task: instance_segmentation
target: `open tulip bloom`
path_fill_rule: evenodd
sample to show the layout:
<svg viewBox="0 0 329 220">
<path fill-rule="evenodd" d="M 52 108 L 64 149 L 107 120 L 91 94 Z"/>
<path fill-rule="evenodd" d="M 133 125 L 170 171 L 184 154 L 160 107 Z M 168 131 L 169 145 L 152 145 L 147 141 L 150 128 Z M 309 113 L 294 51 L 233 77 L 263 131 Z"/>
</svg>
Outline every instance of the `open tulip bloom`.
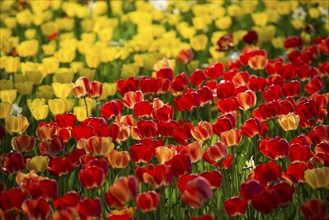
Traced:
<svg viewBox="0 0 329 220">
<path fill-rule="evenodd" d="M 147 219 L 208 220 L 231 219 L 303 219 L 316 220 L 329 219 L 329 14 L 329 3 L 323 0 L 301 1 L 257 1 L 198 0 L 184 1 L 162 0 L 128 1 L 73 1 L 69 0 L 17 1 L 1 1 L 0 52 L 0 219 Z"/>
</svg>

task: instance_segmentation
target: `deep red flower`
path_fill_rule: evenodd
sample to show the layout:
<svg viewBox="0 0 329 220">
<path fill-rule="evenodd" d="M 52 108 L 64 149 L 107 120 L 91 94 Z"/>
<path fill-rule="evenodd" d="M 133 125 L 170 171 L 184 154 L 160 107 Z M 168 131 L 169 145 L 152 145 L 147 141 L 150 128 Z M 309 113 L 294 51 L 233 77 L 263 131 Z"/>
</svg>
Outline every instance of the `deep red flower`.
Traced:
<svg viewBox="0 0 329 220">
<path fill-rule="evenodd" d="M 221 76 L 223 75 L 224 69 L 224 65 L 218 62 L 217 62 L 215 63 L 214 63 L 206 68 L 205 71 L 206 76 L 210 78 L 211 79 L 217 79 Z"/>
<path fill-rule="evenodd" d="M 283 80 L 287 81 L 291 80 L 297 76 L 298 69 L 299 65 L 296 63 L 290 63 L 282 65 L 282 67 L 280 73 L 279 73 Z"/>
<path fill-rule="evenodd" d="M 296 112 L 300 117 L 303 120 L 308 121 L 315 120 L 318 116 L 319 112 L 319 108 L 315 102 L 313 100 L 309 99 L 300 99 L 296 104 Z"/>
<path fill-rule="evenodd" d="M 26 198 L 26 194 L 21 189 L 17 188 L 12 188 L 5 192 L 0 192 L 0 209 L 2 209 L 4 211 L 15 209 L 17 210 L 21 210 L 21 206 L 23 202 Z"/>
<path fill-rule="evenodd" d="M 155 121 L 153 120 L 142 120 L 137 123 L 137 128 L 134 129 L 134 130 L 138 135 L 140 138 L 145 139 L 156 138 L 158 134 L 158 127 Z"/>
<path fill-rule="evenodd" d="M 174 103 L 178 111 L 186 111 L 191 112 L 193 108 L 201 106 L 200 105 L 200 101 L 198 93 L 195 91 L 191 91 L 193 92 L 184 92 L 184 93 L 181 97 L 177 98 L 174 98 Z"/>
<path fill-rule="evenodd" d="M 194 71 L 190 76 L 190 81 L 193 85 L 198 86 L 199 86 L 204 82 L 205 82 L 207 78 L 206 77 L 205 71 L 200 69 L 198 69 Z"/>
<path fill-rule="evenodd" d="M 102 186 L 105 180 L 105 173 L 103 169 L 97 166 L 86 166 L 88 167 L 83 167 L 79 173 L 78 177 L 79 181 L 83 187 L 88 188 L 86 189 L 98 188 Z"/>
<path fill-rule="evenodd" d="M 322 142 L 329 142 L 329 125 L 319 125 L 311 130 L 308 134 L 309 139 L 311 140 L 313 144 L 320 144 Z"/>
<path fill-rule="evenodd" d="M 263 124 L 259 118 L 257 117 L 253 118 L 251 118 L 245 121 L 243 125 L 240 128 L 240 129 L 244 135 L 251 138 L 257 135 L 263 136 L 264 134 L 264 126 L 261 124 Z"/>
<path fill-rule="evenodd" d="M 267 52 L 264 50 L 254 50 L 252 51 L 246 52 L 241 55 L 240 56 L 240 61 L 243 65 L 248 66 L 249 66 L 253 69 L 258 70 L 264 69 L 266 67 L 267 61 Z"/>
<path fill-rule="evenodd" d="M 264 214 L 266 214 L 272 211 L 278 207 L 278 202 L 279 204 L 277 192 L 274 190 L 263 190 L 263 191 L 256 195 L 255 195 L 251 201 L 251 204 L 253 208 L 260 212 Z"/>
<path fill-rule="evenodd" d="M 173 106 L 168 104 L 165 104 L 160 107 L 155 107 L 152 114 L 155 119 L 159 121 L 166 122 L 167 122 L 173 119 L 174 114 L 174 110 Z"/>
<path fill-rule="evenodd" d="M 232 129 L 236 126 L 236 120 L 235 116 L 231 113 L 227 113 L 229 114 L 225 114 L 217 118 L 216 123 L 213 124 L 213 132 L 219 136 L 220 136 L 222 132 Z"/>
<path fill-rule="evenodd" d="M 64 128 L 71 128 L 75 126 L 76 122 L 76 116 L 74 114 L 70 113 L 64 113 L 66 114 L 56 115 L 54 119 L 54 120 L 59 127 Z"/>
<path fill-rule="evenodd" d="M 193 59 L 193 50 L 189 48 L 190 49 L 183 49 L 179 52 L 175 58 L 178 62 L 182 64 L 186 64 Z"/>
<path fill-rule="evenodd" d="M 281 75 L 281 73 L 283 69 L 283 60 L 282 58 L 279 58 L 275 59 L 270 59 L 269 58 L 268 63 L 266 67 L 266 70 L 269 75 Z"/>
<path fill-rule="evenodd" d="M 218 100 L 217 105 L 216 105 L 218 110 L 224 113 L 235 112 L 237 112 L 239 105 L 236 97 L 229 97 L 231 98 L 227 98 Z"/>
<path fill-rule="evenodd" d="M 228 98 L 234 95 L 234 85 L 231 81 L 225 80 L 226 81 L 221 81 L 221 82 L 217 84 L 216 88 L 217 98 L 221 99 L 226 98 Z"/>
<path fill-rule="evenodd" d="M 187 172 L 189 173 L 192 171 L 192 167 L 191 160 L 187 153 L 182 153 L 175 155 L 173 158 L 165 163 L 166 165 L 170 165 L 172 168 L 176 177 L 178 177 L 181 175 L 182 175 Z"/>
<path fill-rule="evenodd" d="M 192 127 L 193 129 L 193 125 L 191 123 L 187 122 L 185 124 L 177 128 L 174 132 L 173 136 L 174 140 L 181 144 L 184 144 L 188 139 L 192 137 L 191 132 Z"/>
<path fill-rule="evenodd" d="M 114 207 L 118 208 L 122 207 L 130 200 L 137 196 L 138 192 L 138 183 L 135 177 L 134 176 L 130 176 L 126 177 L 127 176 L 122 176 L 112 184 L 107 191 L 105 195 L 105 199 L 108 206 L 110 207 Z"/>
<path fill-rule="evenodd" d="M 53 136 L 57 135 L 58 131 L 58 129 L 55 123 L 42 123 L 40 122 L 37 129 L 36 130 L 36 134 L 38 138 L 42 141 L 46 140 L 50 140 Z"/>
<path fill-rule="evenodd" d="M 213 172 L 206 171 L 200 174 L 200 176 L 204 177 L 210 184 L 212 188 L 213 189 L 217 189 L 221 187 L 222 183 L 222 175 L 220 171 L 216 170 L 212 171 Z"/>
<path fill-rule="evenodd" d="M 281 86 L 283 95 L 288 97 L 290 96 L 295 97 L 293 96 L 298 96 L 300 92 L 301 86 L 300 82 L 295 80 L 293 80 L 291 81 L 286 83 Z"/>
<path fill-rule="evenodd" d="M 264 98 L 265 102 L 269 102 L 277 100 L 282 98 L 283 97 L 282 94 L 282 90 L 280 86 L 278 85 L 272 85 L 270 86 L 269 86 L 267 90 L 263 92 L 263 100 Z"/>
<path fill-rule="evenodd" d="M 136 204 L 139 209 L 143 212 L 156 211 L 159 204 L 160 198 L 160 194 L 159 194 L 154 191 L 150 191 L 148 192 L 142 193 L 137 195 L 136 200 Z"/>
<path fill-rule="evenodd" d="M 293 144 L 298 144 L 310 146 L 312 144 L 311 140 L 307 135 L 303 134 L 300 135 L 300 136 L 293 138 L 290 142 L 291 146 Z"/>
<path fill-rule="evenodd" d="M 251 200 L 257 195 L 264 190 L 264 187 L 258 180 L 252 179 L 242 183 L 240 186 L 240 195 L 245 199 L 243 200 L 249 201 Z"/>
<path fill-rule="evenodd" d="M 62 138 L 58 136 L 53 136 L 51 140 L 46 140 L 39 144 L 39 148 L 41 156 L 42 155 L 44 155 L 52 157 L 59 154 L 63 151 L 64 151 L 64 143 Z"/>
<path fill-rule="evenodd" d="M 57 210 L 62 210 L 69 207 L 73 207 L 73 208 L 77 206 L 80 202 L 81 198 L 79 194 L 75 191 L 69 191 L 71 192 L 67 192 L 62 198 L 58 198 L 55 200 L 54 201 L 54 205 Z"/>
<path fill-rule="evenodd" d="M 311 157 L 313 153 L 312 154 L 311 148 L 307 145 L 297 144 L 297 143 L 295 144 L 291 144 L 289 148 L 289 159 L 291 163 L 296 162 L 307 162 Z"/>
<path fill-rule="evenodd" d="M 179 74 L 173 79 L 173 80 L 170 85 L 170 89 L 173 95 L 176 95 L 184 91 L 186 88 L 188 84 L 188 77 L 186 73 L 184 72 Z"/>
<path fill-rule="evenodd" d="M 264 185 L 272 181 L 279 180 L 277 179 L 281 178 L 282 172 L 281 167 L 274 162 L 271 161 L 266 163 L 257 165 L 254 171 L 254 178 L 258 180 Z"/>
<path fill-rule="evenodd" d="M 141 163 L 139 162 L 148 163 L 155 155 L 155 149 L 151 147 L 141 143 L 140 143 L 133 145 L 129 150 L 131 158 L 135 163 Z"/>
<path fill-rule="evenodd" d="M 248 88 L 253 91 L 256 92 L 261 92 L 265 90 L 266 86 L 266 79 L 262 77 L 254 76 L 256 75 L 251 75 L 248 82 Z"/>
<path fill-rule="evenodd" d="M 212 216 L 208 214 L 205 215 L 197 217 L 192 217 L 188 220 L 214 220 L 216 219 Z"/>
<path fill-rule="evenodd" d="M 233 48 L 235 47 L 233 40 L 233 34 L 227 34 L 223 36 L 217 41 L 217 44 L 218 48 L 216 48 L 216 50 L 221 52 L 224 51 L 228 51 Z"/>
<path fill-rule="evenodd" d="M 312 77 L 311 81 L 310 81 L 306 84 L 304 88 L 307 93 L 312 94 L 320 92 L 324 86 L 324 83 L 320 76 L 317 76 L 313 78 Z"/>
<path fill-rule="evenodd" d="M 101 218 L 102 210 L 102 206 L 101 202 L 99 198 L 91 199 L 92 198 L 87 198 L 79 202 L 76 208 L 79 214 L 81 219 L 97 219 Z"/>
<path fill-rule="evenodd" d="M 22 205 L 22 209 L 26 217 L 27 217 L 30 219 L 47 219 L 51 210 L 51 207 L 47 200 L 41 197 L 39 198 L 34 200 L 30 199 L 26 199 L 23 203 Z"/>
<path fill-rule="evenodd" d="M 16 137 L 13 137 L 11 140 L 11 145 L 16 152 L 28 152 L 32 151 L 35 146 L 36 142 L 36 140 L 34 136 L 31 137 L 31 136 L 24 134 L 22 134 Z"/>
<path fill-rule="evenodd" d="M 42 197 L 46 199 L 56 199 L 58 196 L 58 185 L 55 179 L 33 177 L 26 180 L 26 181 L 22 183 L 22 188 L 31 195 L 32 198 L 35 199 Z"/>
<path fill-rule="evenodd" d="M 122 99 L 123 104 L 128 108 L 132 110 L 135 104 L 144 100 L 144 96 L 142 92 L 139 90 L 135 91 L 132 91 L 125 93 Z"/>
<path fill-rule="evenodd" d="M 258 35 L 256 31 L 251 30 L 243 37 L 243 41 L 248 44 L 256 44 L 258 40 Z"/>
<path fill-rule="evenodd" d="M 181 199 L 186 203 L 193 208 L 200 209 L 204 204 L 207 200 L 211 199 L 211 198 L 213 194 L 212 192 L 210 183 L 204 178 L 200 176 L 198 176 L 198 177 L 192 180 L 188 181 L 185 187 L 185 189 L 181 195 Z"/>
<path fill-rule="evenodd" d="M 152 105 L 149 101 L 145 100 L 140 102 L 139 102 L 135 104 L 133 109 L 134 113 L 137 117 L 147 117 L 151 116 L 151 114 L 153 109 Z"/>
<path fill-rule="evenodd" d="M 178 126 L 178 123 L 175 121 L 171 121 L 167 122 L 160 122 L 156 125 L 158 125 L 158 134 L 163 137 L 172 137 L 174 133 L 174 132 Z"/>
<path fill-rule="evenodd" d="M 96 81 L 92 81 L 91 83 L 90 81 L 90 86 L 89 97 L 92 98 L 99 98 L 102 94 L 102 82 Z"/>
<path fill-rule="evenodd" d="M 73 162 L 71 158 L 72 157 L 67 156 L 63 158 L 58 157 L 52 158 L 49 162 L 48 166 L 48 170 L 52 175 L 59 176 L 65 175 L 73 171 L 76 166 Z"/>
<path fill-rule="evenodd" d="M 3 171 L 7 173 L 12 174 L 24 169 L 25 169 L 25 161 L 23 155 L 20 153 L 7 153 L 9 154 L 4 154 L 0 156 L 0 166 Z"/>
<path fill-rule="evenodd" d="M 284 172 L 282 175 L 283 178 L 291 182 L 296 184 L 300 182 L 304 182 L 304 174 L 305 170 L 314 168 L 314 165 L 311 163 L 298 162 L 294 162 L 294 163 L 288 165 L 287 172 Z"/>
<path fill-rule="evenodd" d="M 256 117 L 257 117 L 263 121 L 274 118 L 278 115 L 279 110 L 279 106 L 278 102 L 274 101 L 268 103 L 259 105 L 259 107 L 253 111 L 253 116 Z"/>
<path fill-rule="evenodd" d="M 280 85 L 280 87 L 283 83 L 283 80 L 281 76 L 276 74 L 277 75 L 270 75 L 266 78 L 267 86 L 276 85 Z"/>
<path fill-rule="evenodd" d="M 137 80 L 133 77 L 129 77 L 127 80 L 123 80 L 121 79 L 117 81 L 117 89 L 122 95 L 130 91 L 136 91 L 138 89 L 139 81 Z"/>
<path fill-rule="evenodd" d="M 233 160 L 233 158 L 232 154 L 228 154 L 227 158 L 221 161 L 217 164 L 216 165 L 217 168 L 222 169 L 229 169 L 232 164 Z"/>
<path fill-rule="evenodd" d="M 267 157 L 274 160 L 278 160 L 278 159 L 287 157 L 289 154 L 289 144 L 286 139 L 285 139 L 278 136 L 275 138 L 266 138 L 260 141 L 258 147 L 261 153 L 265 155 Z"/>
<path fill-rule="evenodd" d="M 200 106 L 203 106 L 208 103 L 211 103 L 213 99 L 213 93 L 210 89 L 209 87 L 205 86 L 202 87 L 197 90 L 197 93 L 200 100 Z"/>
<path fill-rule="evenodd" d="M 327 219 L 328 217 L 327 213 L 328 209 L 328 202 L 323 200 L 314 199 L 310 199 L 308 200 L 302 204 L 300 208 L 305 218 L 305 219 L 312 220 L 323 219 Z"/>
<path fill-rule="evenodd" d="M 224 209 L 231 217 L 236 216 L 242 216 L 244 215 L 246 211 L 248 206 L 247 201 L 242 198 L 238 197 L 231 197 L 231 198 L 225 201 L 224 204 Z"/>
<path fill-rule="evenodd" d="M 289 97 L 283 100 L 281 100 L 277 103 L 279 104 L 278 115 L 287 115 L 293 113 L 295 113 L 296 105 L 294 99 L 291 97 Z"/>
<path fill-rule="evenodd" d="M 286 205 L 290 203 L 291 203 L 295 190 L 294 186 L 293 186 L 288 183 L 284 181 L 280 181 L 282 182 L 276 183 L 277 184 L 271 186 L 270 189 L 274 189 L 272 190 L 276 191 L 278 200 L 278 205 Z"/>
<path fill-rule="evenodd" d="M 238 104 L 239 104 L 239 108 L 245 111 L 255 106 L 257 101 L 257 97 L 255 93 L 253 91 L 249 90 L 246 90 L 248 91 L 238 93 L 236 96 Z"/>
<path fill-rule="evenodd" d="M 167 186 L 171 184 L 172 182 L 174 173 L 172 167 L 164 164 L 155 165 L 151 164 L 150 164 L 143 167 L 139 167 L 135 168 L 135 174 L 139 181 L 143 182 L 144 183 L 148 183 L 157 188 L 161 186 Z"/>
<path fill-rule="evenodd" d="M 172 81 L 174 77 L 174 73 L 172 69 L 169 67 L 165 67 L 167 68 L 163 68 L 156 72 L 156 77 L 166 79 L 170 79 L 168 80 Z"/>
<path fill-rule="evenodd" d="M 95 131 L 94 131 L 93 127 L 85 125 L 78 125 L 80 126 L 75 126 L 72 130 L 72 136 L 74 137 L 75 141 L 77 141 L 83 138 L 87 139 L 95 135 Z"/>
<path fill-rule="evenodd" d="M 106 102 L 102 107 L 100 110 L 101 115 L 107 119 L 111 119 L 114 116 L 121 114 L 121 113 L 123 109 L 123 102 L 122 104 L 121 100 L 111 100 L 113 101 Z"/>
<path fill-rule="evenodd" d="M 302 46 L 303 44 L 302 39 L 299 35 L 298 37 L 293 36 L 295 37 L 291 37 L 285 40 L 284 42 L 284 46 L 286 49 L 291 48 L 296 48 L 296 47 L 298 48 Z"/>
<path fill-rule="evenodd" d="M 159 88 L 158 83 L 160 83 L 161 79 L 159 78 L 157 78 L 146 76 L 142 77 L 140 77 L 139 80 L 140 84 L 139 87 L 143 94 L 156 94 Z"/>
</svg>

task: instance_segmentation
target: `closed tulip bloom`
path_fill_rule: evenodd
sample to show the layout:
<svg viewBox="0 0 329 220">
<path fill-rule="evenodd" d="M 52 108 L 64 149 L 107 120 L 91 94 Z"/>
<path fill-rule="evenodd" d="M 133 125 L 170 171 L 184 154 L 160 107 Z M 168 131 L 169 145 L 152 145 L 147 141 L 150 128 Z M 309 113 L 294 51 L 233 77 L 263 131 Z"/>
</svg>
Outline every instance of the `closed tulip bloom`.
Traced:
<svg viewBox="0 0 329 220">
<path fill-rule="evenodd" d="M 245 111 L 255 106 L 257 102 L 257 98 L 255 93 L 253 91 L 249 90 L 247 90 L 247 91 L 239 93 L 236 97 L 237 97 L 237 101 L 239 105 L 239 108 Z"/>
<path fill-rule="evenodd" d="M 226 145 L 227 147 L 236 146 L 239 144 L 242 138 L 242 132 L 240 130 L 236 129 L 232 129 L 224 132 L 220 135 L 221 139 Z"/>
<path fill-rule="evenodd" d="M 202 157 L 205 151 L 205 149 L 200 142 L 195 141 L 185 146 L 184 145 L 184 149 L 188 154 L 190 158 L 192 163 L 195 163 L 199 161 Z"/>
<path fill-rule="evenodd" d="M 94 136 L 90 138 L 89 137 L 87 145 L 85 150 L 89 153 L 94 156 L 107 156 L 114 148 L 114 143 L 112 142 L 112 138 L 108 137 L 102 137 Z"/>
<path fill-rule="evenodd" d="M 66 84 L 64 83 L 53 83 L 52 86 L 54 93 L 56 97 L 62 99 L 66 99 L 70 94 L 71 84 L 67 83 Z"/>
<path fill-rule="evenodd" d="M 35 137 L 24 134 L 22 134 L 16 137 L 13 137 L 11 141 L 11 144 L 13 148 L 16 152 L 31 152 L 35 146 L 36 142 L 36 141 Z"/>
<path fill-rule="evenodd" d="M 24 133 L 27 128 L 29 125 L 29 123 L 26 117 L 21 115 L 17 115 L 19 116 L 10 116 L 5 119 L 5 127 L 6 131 L 10 133 L 10 134 L 14 134 L 15 133 L 20 134 Z"/>
<path fill-rule="evenodd" d="M 48 100 L 48 103 L 50 111 L 54 114 L 52 115 L 57 115 L 64 114 L 66 109 L 66 101 L 63 99 L 54 99 L 52 100 Z"/>
<path fill-rule="evenodd" d="M 296 130 L 298 127 L 300 119 L 299 115 L 297 115 L 293 113 L 287 115 L 283 115 L 279 116 L 278 121 L 279 124 L 285 131 Z"/>
<path fill-rule="evenodd" d="M 1 102 L 0 105 L 0 119 L 3 119 L 8 117 L 12 111 L 13 105 L 11 103 L 7 102 Z"/>
<path fill-rule="evenodd" d="M 130 176 L 126 177 L 127 176 L 122 176 L 110 186 L 108 190 L 105 195 L 105 199 L 108 206 L 111 207 L 120 208 L 124 206 L 127 202 L 137 196 L 138 190 L 138 184 L 137 180 L 134 176 Z"/>
<path fill-rule="evenodd" d="M 200 176 L 198 176 L 198 177 L 192 180 L 187 182 L 185 189 L 181 195 L 181 199 L 190 206 L 195 209 L 201 209 L 205 202 L 207 202 L 210 198 L 211 200 L 212 195 L 213 195 L 210 183 L 204 178 Z"/>
<path fill-rule="evenodd" d="M 49 106 L 47 105 L 43 105 L 45 106 L 41 106 L 37 108 L 31 108 L 31 113 L 34 118 L 39 121 L 42 120 L 46 119 L 49 113 Z"/>
<path fill-rule="evenodd" d="M 4 102 L 13 103 L 15 100 L 17 96 L 17 91 L 16 89 L 14 90 L 1 90 L 0 93 L 0 98 L 2 102 Z"/>
<path fill-rule="evenodd" d="M 208 148 L 204 156 L 204 157 L 208 157 L 208 158 L 216 163 L 224 159 L 228 156 L 228 149 L 226 145 L 222 142 L 218 141 L 220 142 L 217 142 L 213 145 Z"/>
<path fill-rule="evenodd" d="M 81 77 L 76 80 L 75 84 L 72 84 L 72 86 L 71 93 L 75 96 L 79 98 L 82 98 L 88 95 L 90 91 L 90 84 L 89 80 L 85 77 Z"/>
<path fill-rule="evenodd" d="M 30 199 L 26 199 L 23 203 L 22 206 L 22 210 L 26 216 L 30 219 L 47 219 L 48 215 L 49 216 L 51 209 L 50 205 L 45 198 L 41 197 L 39 198 L 34 200 Z"/>
<path fill-rule="evenodd" d="M 16 88 L 18 93 L 22 95 L 28 95 L 32 93 L 33 87 L 33 82 L 31 81 L 27 81 L 23 82 L 16 82 L 15 84 L 15 88 Z"/>
<path fill-rule="evenodd" d="M 154 191 L 150 191 L 148 192 L 142 193 L 136 196 L 136 204 L 139 209 L 143 212 L 156 211 L 159 204 L 160 198 L 160 194 L 159 194 Z"/>
<path fill-rule="evenodd" d="M 307 219 L 311 220 L 322 219 L 327 219 L 328 217 L 327 213 L 328 209 L 328 201 L 315 199 L 310 199 L 308 200 L 302 204 L 300 208 L 306 220 Z"/>
<path fill-rule="evenodd" d="M 242 198 L 238 197 L 231 197 L 231 198 L 225 201 L 224 204 L 224 208 L 227 213 L 232 217 L 233 216 L 242 216 L 244 215 L 246 211 L 248 206 L 247 201 Z"/>
<path fill-rule="evenodd" d="M 90 83 L 90 88 L 89 97 L 92 98 L 97 98 L 101 97 L 103 90 L 103 84 L 101 82 L 97 81 L 93 81 L 91 82 Z"/>
<path fill-rule="evenodd" d="M 131 91 L 126 93 L 125 93 L 123 98 L 122 99 L 123 102 L 126 107 L 130 109 L 133 109 L 135 104 L 144 100 L 144 96 L 142 92 L 140 91 Z"/>
<path fill-rule="evenodd" d="M 102 186 L 105 180 L 105 174 L 104 169 L 94 165 L 90 166 L 83 167 L 79 173 L 78 177 L 79 181 L 82 185 L 84 187 L 87 189 L 98 188 Z"/>
<path fill-rule="evenodd" d="M 20 59 L 19 57 L 15 57 L 9 56 L 5 58 L 5 62 L 2 63 L 4 63 L 2 68 L 4 68 L 6 73 L 16 73 L 20 66 Z"/>
<path fill-rule="evenodd" d="M 156 165 L 150 164 L 143 167 L 137 167 L 135 170 L 135 174 L 136 176 L 141 182 L 150 184 L 156 188 L 158 188 L 162 186 L 169 186 L 172 182 L 174 173 L 172 167 L 164 164 L 162 165 Z"/>
<path fill-rule="evenodd" d="M 304 172 L 304 176 L 305 182 L 309 184 L 313 189 L 324 188 L 329 188 L 329 168 L 327 167 L 323 167 L 319 168 L 309 169 Z"/>
<path fill-rule="evenodd" d="M 211 138 L 214 135 L 213 132 L 212 124 L 206 121 L 202 121 L 198 123 L 198 125 L 193 128 L 192 127 L 191 133 L 192 135 L 197 141 L 202 142 L 206 140 Z"/>
<path fill-rule="evenodd" d="M 47 168 L 49 162 L 49 158 L 46 156 L 36 156 L 34 157 L 26 160 L 26 167 L 30 170 L 35 170 L 37 172 L 44 172 Z"/>
<path fill-rule="evenodd" d="M 156 155 L 160 164 L 164 164 L 167 160 L 168 161 L 174 157 L 177 153 L 176 149 L 171 146 L 160 146 L 155 149 Z"/>
<path fill-rule="evenodd" d="M 125 151 L 121 151 L 113 150 L 107 156 L 107 160 L 108 158 L 109 163 L 112 167 L 113 168 L 118 168 L 122 169 L 125 168 L 129 165 L 130 161 L 130 159 L 129 152 Z"/>
</svg>

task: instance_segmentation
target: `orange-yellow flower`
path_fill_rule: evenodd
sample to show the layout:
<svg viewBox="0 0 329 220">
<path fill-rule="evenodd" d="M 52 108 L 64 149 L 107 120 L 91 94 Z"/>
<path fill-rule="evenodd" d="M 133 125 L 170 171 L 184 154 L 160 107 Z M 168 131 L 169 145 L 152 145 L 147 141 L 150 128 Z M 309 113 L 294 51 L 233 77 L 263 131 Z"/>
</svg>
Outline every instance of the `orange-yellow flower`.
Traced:
<svg viewBox="0 0 329 220">
<path fill-rule="evenodd" d="M 26 130 L 29 125 L 29 123 L 26 117 L 21 115 L 17 115 L 19 116 L 8 116 L 5 120 L 5 129 L 11 134 L 17 133 L 18 134 L 22 134 Z"/>
<path fill-rule="evenodd" d="M 113 168 L 123 168 L 127 167 L 130 161 L 130 159 L 129 152 L 125 151 L 121 151 L 113 150 L 107 156 L 107 158 L 110 164 Z"/>
<path fill-rule="evenodd" d="M 324 188 L 329 188 L 329 167 L 323 167 L 321 168 L 309 169 L 304 172 L 304 178 L 306 183 L 310 185 L 313 189 Z"/>
<path fill-rule="evenodd" d="M 291 113 L 287 115 L 283 115 L 279 116 L 278 121 L 279 125 L 286 131 L 295 130 L 298 128 L 300 119 L 299 115 L 293 114 L 295 113 Z"/>
<path fill-rule="evenodd" d="M 35 170 L 37 172 L 44 172 L 47 168 L 49 162 L 49 158 L 46 156 L 36 156 L 34 157 L 26 160 L 26 167 L 30 170 Z"/>
<path fill-rule="evenodd" d="M 177 153 L 177 152 L 173 147 L 167 146 L 160 146 L 155 149 L 157 158 L 160 163 L 160 164 L 164 164 L 167 160 L 168 161 L 174 157 Z"/>
</svg>

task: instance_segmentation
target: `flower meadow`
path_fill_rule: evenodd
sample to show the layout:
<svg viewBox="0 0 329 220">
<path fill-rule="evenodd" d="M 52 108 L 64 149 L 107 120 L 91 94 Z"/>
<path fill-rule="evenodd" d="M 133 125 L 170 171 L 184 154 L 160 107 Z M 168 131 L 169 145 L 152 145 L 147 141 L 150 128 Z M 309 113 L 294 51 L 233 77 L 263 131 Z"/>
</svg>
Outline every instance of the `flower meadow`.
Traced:
<svg viewBox="0 0 329 220">
<path fill-rule="evenodd" d="M 151 1 L 34 0 L 0 1 L 0 101 L 0 219 L 97 219 L 120 220 L 182 219 L 197 220 L 242 219 L 298 219 L 318 220 L 329 219 L 329 127 L 328 123 L 329 81 L 329 2 L 320 0 L 282 1 L 269 0 L 237 1 L 206 0 L 190 1 L 155 0 Z"/>
</svg>

